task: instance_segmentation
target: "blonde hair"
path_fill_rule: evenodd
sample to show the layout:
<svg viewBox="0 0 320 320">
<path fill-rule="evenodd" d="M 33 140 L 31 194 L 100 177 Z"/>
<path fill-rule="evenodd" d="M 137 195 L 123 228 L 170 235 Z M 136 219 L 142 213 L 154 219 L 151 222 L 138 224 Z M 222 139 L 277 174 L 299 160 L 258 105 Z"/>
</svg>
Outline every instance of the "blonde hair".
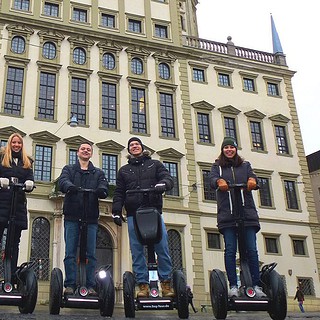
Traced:
<svg viewBox="0 0 320 320">
<path fill-rule="evenodd" d="M 21 154 L 22 158 L 23 166 L 24 169 L 28 169 L 32 168 L 32 163 L 25 150 L 24 146 L 24 142 L 22 136 L 18 133 L 12 133 L 8 139 L 7 145 L 3 148 L 3 157 L 1 163 L 3 167 L 7 167 L 7 168 L 11 167 L 12 157 L 12 153 L 11 144 L 14 137 L 18 137 L 19 139 L 22 143 Z"/>
</svg>

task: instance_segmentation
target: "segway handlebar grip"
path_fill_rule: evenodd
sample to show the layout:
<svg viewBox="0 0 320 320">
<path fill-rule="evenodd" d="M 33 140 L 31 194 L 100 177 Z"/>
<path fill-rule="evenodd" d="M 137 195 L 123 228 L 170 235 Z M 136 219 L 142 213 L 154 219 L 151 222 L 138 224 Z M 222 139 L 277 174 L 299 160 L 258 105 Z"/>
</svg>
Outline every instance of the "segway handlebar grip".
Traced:
<svg viewBox="0 0 320 320">
<path fill-rule="evenodd" d="M 142 189 L 135 189 L 127 190 L 126 193 L 127 194 L 145 193 L 148 193 L 155 192 L 155 188 L 144 188 Z"/>
</svg>

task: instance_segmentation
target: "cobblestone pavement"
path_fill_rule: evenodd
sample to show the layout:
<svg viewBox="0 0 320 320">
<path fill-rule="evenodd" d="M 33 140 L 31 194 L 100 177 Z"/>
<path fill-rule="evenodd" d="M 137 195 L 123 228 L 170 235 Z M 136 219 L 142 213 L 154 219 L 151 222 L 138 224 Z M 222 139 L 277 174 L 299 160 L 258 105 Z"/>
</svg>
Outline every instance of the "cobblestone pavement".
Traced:
<svg viewBox="0 0 320 320">
<path fill-rule="evenodd" d="M 38 306 L 38 304 L 33 314 L 25 315 L 19 313 L 18 307 L 0 306 L 0 320 L 28 320 L 26 319 L 35 320 L 90 320 L 102 318 L 100 315 L 99 310 L 79 309 L 62 308 L 59 315 L 49 315 L 48 306 Z M 179 319 L 176 309 L 171 311 L 136 311 L 136 319 L 148 320 L 161 319 L 168 320 L 175 319 Z M 267 312 L 229 312 L 227 319 L 266 320 L 270 318 Z M 287 319 L 291 320 L 302 319 L 316 319 L 320 320 L 320 312 L 316 312 L 296 313 L 288 312 Z M 190 320 L 214 320 L 215 318 L 211 312 L 203 312 L 193 313 L 190 308 Z M 126 319 L 124 315 L 124 311 L 122 307 L 116 306 L 112 319 L 122 320 Z"/>
</svg>

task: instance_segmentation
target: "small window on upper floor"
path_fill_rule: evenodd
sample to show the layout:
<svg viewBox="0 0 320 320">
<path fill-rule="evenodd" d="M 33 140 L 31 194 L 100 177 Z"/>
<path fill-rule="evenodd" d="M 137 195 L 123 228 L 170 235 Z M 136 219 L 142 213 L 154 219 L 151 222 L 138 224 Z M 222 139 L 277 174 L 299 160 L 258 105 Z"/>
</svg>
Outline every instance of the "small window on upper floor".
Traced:
<svg viewBox="0 0 320 320">
<path fill-rule="evenodd" d="M 161 79 L 168 80 L 170 77 L 170 68 L 168 64 L 166 63 L 160 63 L 158 69 L 159 67 L 159 75 Z"/>
<path fill-rule="evenodd" d="M 132 32 L 138 33 L 142 33 L 142 22 L 138 20 L 130 19 L 128 21 L 128 30 Z"/>
<path fill-rule="evenodd" d="M 265 249 L 267 254 L 278 254 L 280 253 L 279 242 L 279 237 L 277 236 L 266 235 L 264 238 L 265 238 Z"/>
<path fill-rule="evenodd" d="M 275 96 L 280 96 L 279 85 L 278 83 L 267 82 L 267 85 L 268 95 Z"/>
<path fill-rule="evenodd" d="M 26 11 L 29 11 L 30 9 L 30 0 L 14 0 L 14 9 Z"/>
<path fill-rule="evenodd" d="M 168 27 L 163 25 L 157 24 L 155 24 L 155 36 L 161 38 L 168 38 Z"/>
<path fill-rule="evenodd" d="M 21 36 L 16 36 L 12 38 L 11 45 L 11 51 L 18 54 L 22 54 L 25 50 L 25 39 Z"/>
<path fill-rule="evenodd" d="M 47 0 L 44 4 L 43 12 L 44 14 L 45 15 L 53 17 L 59 17 L 59 5 L 55 3 L 52 3 L 48 1 Z"/>
<path fill-rule="evenodd" d="M 221 86 L 227 87 L 231 87 L 230 75 L 229 74 L 219 73 L 218 74 L 218 84 Z"/>
<path fill-rule="evenodd" d="M 263 151 L 264 150 L 264 146 L 262 133 L 261 126 L 261 122 L 257 121 L 250 121 L 250 127 L 252 143 L 252 148 L 255 150 L 259 151 Z"/>
<path fill-rule="evenodd" d="M 88 14 L 87 10 L 82 9 L 78 8 L 73 8 L 73 20 L 75 21 L 84 22 L 88 22 Z"/>
<path fill-rule="evenodd" d="M 82 48 L 78 47 L 74 49 L 73 54 L 73 62 L 77 64 L 81 65 L 85 64 L 86 60 L 86 51 Z"/>
<path fill-rule="evenodd" d="M 115 58 L 113 54 L 109 53 L 104 53 L 106 54 L 103 54 L 102 62 L 104 67 L 108 70 L 113 70 L 115 67 Z"/>
<path fill-rule="evenodd" d="M 133 58 L 131 61 L 131 69 L 132 73 L 140 75 L 143 73 L 143 63 L 141 59 L 139 58 Z"/>
<path fill-rule="evenodd" d="M 193 68 L 192 71 L 193 69 L 193 80 L 199 82 L 205 82 L 205 70 L 197 68 Z"/>
<path fill-rule="evenodd" d="M 56 49 L 56 45 L 52 42 L 48 42 L 50 41 L 46 42 L 45 42 L 43 46 L 43 52 L 42 50 L 43 57 L 44 57 L 51 60 L 56 58 L 56 54 L 57 50 Z"/>
<path fill-rule="evenodd" d="M 275 132 L 276 140 L 278 148 L 278 152 L 281 154 L 289 154 L 289 150 L 287 138 L 286 127 L 284 126 L 279 125 L 275 125 Z"/>
<path fill-rule="evenodd" d="M 306 256 L 307 255 L 306 240 L 307 239 L 303 238 L 291 236 L 292 240 L 293 252 L 294 255 L 302 256 Z"/>
<path fill-rule="evenodd" d="M 103 13 L 101 15 L 101 26 L 111 28 L 115 28 L 115 15 Z"/>
<path fill-rule="evenodd" d="M 254 79 L 249 78 L 245 78 L 244 76 L 243 81 L 243 87 L 245 91 L 255 92 L 256 90 L 255 86 L 255 82 Z"/>
<path fill-rule="evenodd" d="M 266 177 L 257 177 L 259 188 L 259 194 L 260 206 L 265 207 L 272 207 L 272 201 L 270 185 L 270 178 Z"/>
<path fill-rule="evenodd" d="M 299 209 L 299 205 L 297 196 L 296 185 L 296 181 L 284 180 L 284 184 L 285 192 L 286 197 L 287 209 L 292 210 L 298 210 Z"/>
<path fill-rule="evenodd" d="M 218 249 L 218 250 L 222 249 L 222 245 L 221 236 L 219 232 L 218 231 L 216 232 L 207 232 L 207 245 L 208 249 Z"/>
</svg>

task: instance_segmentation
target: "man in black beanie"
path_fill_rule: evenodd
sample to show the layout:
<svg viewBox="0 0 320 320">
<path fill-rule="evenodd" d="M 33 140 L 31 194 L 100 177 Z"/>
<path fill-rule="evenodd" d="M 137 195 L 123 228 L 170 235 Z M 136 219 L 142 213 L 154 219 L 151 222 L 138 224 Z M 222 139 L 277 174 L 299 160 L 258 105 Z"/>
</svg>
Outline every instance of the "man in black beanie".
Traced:
<svg viewBox="0 0 320 320">
<path fill-rule="evenodd" d="M 149 277 L 146 260 L 144 253 L 144 247 L 138 240 L 135 232 L 133 219 L 137 210 L 142 203 L 142 197 L 135 195 L 126 194 L 127 190 L 154 188 L 155 192 L 150 195 L 152 205 L 162 214 L 162 193 L 173 188 L 173 179 L 168 171 L 160 161 L 151 159 L 149 150 L 144 150 L 144 147 L 140 139 L 136 137 L 131 137 L 128 142 L 128 163 L 120 168 L 117 175 L 116 184 L 113 198 L 112 213 L 114 223 L 120 227 L 125 220 L 122 214 L 122 209 L 124 205 L 127 215 L 127 219 L 133 271 L 135 275 L 136 281 L 139 286 L 138 298 L 149 297 Z M 162 294 L 163 297 L 173 297 L 174 293 L 171 287 L 170 277 L 172 272 L 172 264 L 168 246 L 168 238 L 166 228 L 162 218 L 162 237 L 160 242 L 154 245 L 158 260 L 158 274 L 161 282 Z"/>
</svg>

